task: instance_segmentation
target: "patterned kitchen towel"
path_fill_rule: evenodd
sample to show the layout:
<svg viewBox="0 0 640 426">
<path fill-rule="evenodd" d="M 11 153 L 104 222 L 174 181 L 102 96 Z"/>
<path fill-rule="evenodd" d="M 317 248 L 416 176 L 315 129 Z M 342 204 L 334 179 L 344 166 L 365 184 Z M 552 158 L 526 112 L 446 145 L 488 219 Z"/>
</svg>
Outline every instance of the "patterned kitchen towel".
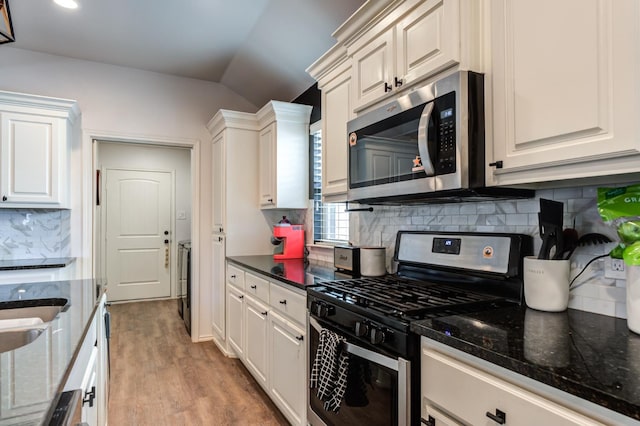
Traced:
<svg viewBox="0 0 640 426">
<path fill-rule="evenodd" d="M 310 385 L 311 389 L 317 389 L 317 395 L 320 400 L 324 402 L 324 409 L 328 411 L 338 412 L 347 384 L 347 376 L 349 361 L 348 354 L 342 350 L 342 346 L 347 340 L 332 331 L 323 328 L 320 333 L 319 344 L 316 352 L 311 374 Z"/>
</svg>

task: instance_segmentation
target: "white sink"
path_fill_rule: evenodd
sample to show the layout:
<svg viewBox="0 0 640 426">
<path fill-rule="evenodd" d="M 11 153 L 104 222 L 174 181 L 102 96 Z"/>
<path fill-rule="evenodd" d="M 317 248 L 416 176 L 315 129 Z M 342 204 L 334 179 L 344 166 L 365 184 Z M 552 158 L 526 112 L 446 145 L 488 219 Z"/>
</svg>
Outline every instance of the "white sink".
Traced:
<svg viewBox="0 0 640 426">
<path fill-rule="evenodd" d="M 0 332 L 7 330 L 14 329 L 36 328 L 39 325 L 44 324 L 44 322 L 40 317 L 31 317 L 29 318 L 1 319 L 0 320 Z"/>
<path fill-rule="evenodd" d="M 56 317 L 64 308 L 67 302 L 67 299 L 45 299 L 36 301 L 31 300 L 19 301 L 3 302 L 4 308 L 0 308 L 0 353 L 10 351 L 33 342 L 46 328 L 48 323 L 56 318 Z"/>
</svg>

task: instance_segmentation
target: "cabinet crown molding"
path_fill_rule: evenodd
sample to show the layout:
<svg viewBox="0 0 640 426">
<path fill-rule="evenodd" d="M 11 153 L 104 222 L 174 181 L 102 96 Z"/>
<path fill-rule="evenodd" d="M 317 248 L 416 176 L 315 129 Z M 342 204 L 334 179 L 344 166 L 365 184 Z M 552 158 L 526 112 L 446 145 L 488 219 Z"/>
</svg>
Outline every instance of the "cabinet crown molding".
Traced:
<svg viewBox="0 0 640 426">
<path fill-rule="evenodd" d="M 80 110 L 76 101 L 74 100 L 27 94 L 5 91 L 0 91 L 0 103 L 3 109 L 14 107 L 17 109 L 23 108 L 47 110 L 49 115 L 57 116 L 68 119 L 71 123 L 75 122 L 80 115 Z"/>
<path fill-rule="evenodd" d="M 255 114 L 261 126 L 261 127 L 274 121 L 282 122 L 289 121 L 302 122 L 309 124 L 311 111 L 312 107 L 307 105 L 286 102 L 271 100 Z"/>
<path fill-rule="evenodd" d="M 340 44 L 336 44 L 329 50 L 306 69 L 306 72 L 317 81 L 321 80 L 332 71 L 348 60 L 347 50 L 346 47 Z"/>
<path fill-rule="evenodd" d="M 256 115 L 257 114 L 220 109 L 207 124 L 208 130 L 213 137 L 226 128 L 232 128 L 244 130 L 252 130 L 256 131 L 259 130 Z"/>
<path fill-rule="evenodd" d="M 341 26 L 336 29 L 332 35 L 340 44 L 348 45 L 350 41 L 358 37 L 386 16 L 395 8 L 407 0 L 369 0 L 364 4 L 345 21 Z"/>
</svg>

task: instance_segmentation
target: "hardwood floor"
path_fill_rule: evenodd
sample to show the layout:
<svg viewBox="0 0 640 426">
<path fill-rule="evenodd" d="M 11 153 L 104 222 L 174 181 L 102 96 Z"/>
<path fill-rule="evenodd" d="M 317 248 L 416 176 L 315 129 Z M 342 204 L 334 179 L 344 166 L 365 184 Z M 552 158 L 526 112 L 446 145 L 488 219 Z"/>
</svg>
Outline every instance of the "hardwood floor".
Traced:
<svg viewBox="0 0 640 426">
<path fill-rule="evenodd" d="M 108 418 L 110 426 L 134 425 L 288 425 L 286 420 L 238 360 L 225 357 L 212 342 L 192 343 L 177 312 L 176 302 L 172 300 L 111 305 L 110 309 L 112 316 L 110 400 Z"/>
</svg>

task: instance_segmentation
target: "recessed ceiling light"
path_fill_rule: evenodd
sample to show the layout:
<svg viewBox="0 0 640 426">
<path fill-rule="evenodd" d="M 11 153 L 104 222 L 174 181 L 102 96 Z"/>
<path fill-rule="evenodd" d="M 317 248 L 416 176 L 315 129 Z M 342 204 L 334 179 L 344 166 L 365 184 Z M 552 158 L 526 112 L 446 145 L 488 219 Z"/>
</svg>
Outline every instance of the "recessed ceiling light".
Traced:
<svg viewBox="0 0 640 426">
<path fill-rule="evenodd" d="M 74 9 L 78 8 L 78 3 L 74 0 L 54 0 L 55 3 L 62 7 L 70 9 Z"/>
</svg>

